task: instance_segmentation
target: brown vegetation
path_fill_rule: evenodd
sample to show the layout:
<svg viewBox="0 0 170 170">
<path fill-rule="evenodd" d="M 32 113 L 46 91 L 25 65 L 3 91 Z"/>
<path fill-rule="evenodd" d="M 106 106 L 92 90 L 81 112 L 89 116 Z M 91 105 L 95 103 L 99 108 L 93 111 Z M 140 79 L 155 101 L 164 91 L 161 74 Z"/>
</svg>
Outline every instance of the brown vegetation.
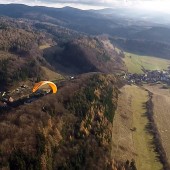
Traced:
<svg viewBox="0 0 170 170">
<path fill-rule="evenodd" d="M 54 47 L 49 48 L 44 51 L 44 56 L 46 60 L 58 70 L 62 71 L 62 72 L 78 74 L 78 73 L 93 72 L 98 71 L 108 73 L 112 73 L 118 71 L 125 70 L 125 67 L 122 60 L 122 55 L 118 53 L 117 52 L 114 48 L 110 49 L 107 49 L 110 47 L 105 46 L 101 40 L 97 38 L 87 37 L 83 36 L 85 37 L 78 38 L 74 38 L 74 40 L 68 40 L 68 41 Z"/>
<path fill-rule="evenodd" d="M 117 88 L 113 85 L 116 83 L 116 79 L 112 76 L 100 75 L 95 75 L 91 76 L 87 74 L 67 84 L 62 88 L 60 90 L 57 95 L 49 95 L 42 98 L 31 104 L 19 107 L 17 110 L 13 110 L 1 116 L 0 127 L 0 137 L 1 167 L 11 167 L 11 169 L 15 169 L 27 166 L 34 169 L 59 169 L 61 168 L 72 169 L 76 168 L 81 169 L 111 169 L 111 166 L 122 165 L 122 164 L 114 162 L 111 163 L 110 154 L 110 148 L 112 121 L 117 101 Z M 99 95 L 95 95 L 96 90 L 99 91 Z M 108 95 L 107 90 L 112 89 Z"/>
<path fill-rule="evenodd" d="M 125 168 L 130 170 L 134 169 L 134 161 L 126 163 L 119 162 L 111 159 L 110 150 L 112 123 L 117 105 L 118 90 L 116 86 L 118 82 L 114 76 L 101 74 L 94 74 L 88 73 L 88 74 L 77 76 L 77 78 L 65 83 L 59 90 L 57 95 L 52 94 L 44 97 L 32 103 L 21 105 L 0 115 L 0 168 L 16 170 L 21 169 L 33 169 L 37 170 L 42 169 L 46 170 L 57 169 L 113 169 L 117 170 Z M 23 19 L 22 22 L 0 18 L 3 22 L 0 26 L 0 48 L 2 55 L 0 57 L 0 88 L 14 86 L 15 82 L 31 81 L 33 82 L 48 78 L 52 75 L 46 74 L 46 67 L 51 68 L 50 64 L 58 69 L 59 64 L 72 70 L 67 73 L 71 74 L 72 72 L 81 73 L 92 71 L 100 71 L 110 73 L 116 69 L 111 66 L 116 65 L 115 59 L 110 55 L 100 40 L 96 38 L 82 36 L 74 37 L 76 34 L 62 28 L 60 30 L 68 38 L 63 42 L 57 37 L 59 33 L 49 36 L 44 31 L 40 32 L 33 28 L 31 22 L 27 25 Z M 43 50 L 38 49 L 40 45 L 47 44 L 49 37 L 53 37 L 55 40 L 54 54 L 48 53 L 51 48 Z M 42 57 L 43 53 L 47 61 Z M 75 67 L 80 70 L 74 71 Z"/>
<path fill-rule="evenodd" d="M 47 67 L 51 69 L 51 67 L 45 60 L 42 56 L 42 52 L 39 48 L 39 45 L 42 45 L 49 41 L 49 37 L 45 33 L 34 31 L 29 22 L 27 24 L 23 21 L 23 25 L 18 21 L 3 17 L 0 18 L 1 23 L 0 32 L 0 84 L 0 89 L 9 88 L 9 86 L 13 86 L 15 83 L 32 79 L 34 81 L 38 81 L 47 77 L 45 72 L 43 68 L 40 66 L 44 66 Z"/>
</svg>

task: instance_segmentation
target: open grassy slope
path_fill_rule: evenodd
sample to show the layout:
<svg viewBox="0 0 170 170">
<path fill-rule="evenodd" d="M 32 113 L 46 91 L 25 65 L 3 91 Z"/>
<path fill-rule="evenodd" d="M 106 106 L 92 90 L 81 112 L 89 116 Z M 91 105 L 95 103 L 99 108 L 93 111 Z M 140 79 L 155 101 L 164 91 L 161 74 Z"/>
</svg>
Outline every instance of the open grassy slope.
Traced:
<svg viewBox="0 0 170 170">
<path fill-rule="evenodd" d="M 165 89 L 161 88 L 161 85 L 156 85 L 152 86 L 146 85 L 144 87 L 149 90 L 149 91 L 153 93 L 153 97 L 152 100 L 153 104 L 154 120 L 158 129 L 164 150 L 165 150 L 168 162 L 170 165 L 170 141 L 169 143 L 170 137 L 170 127 L 169 123 L 170 119 L 170 91 L 169 89 Z"/>
<path fill-rule="evenodd" d="M 51 47 L 50 44 L 43 44 L 45 45 L 40 45 L 39 48 L 41 50 L 43 50 Z"/>
<path fill-rule="evenodd" d="M 161 163 L 157 159 L 157 155 L 154 151 L 154 147 L 155 146 L 151 145 L 152 137 L 153 136 L 146 132 L 146 125 L 148 124 L 148 120 L 146 116 L 144 116 L 144 115 L 146 111 L 146 103 L 148 99 L 148 93 L 144 90 L 136 86 L 129 86 L 127 85 L 121 89 L 121 94 L 119 98 L 118 104 L 117 113 L 113 122 L 113 128 L 112 139 L 113 143 L 112 148 L 112 154 L 121 160 L 134 159 L 135 159 L 137 168 L 139 170 L 160 170 L 162 167 Z M 132 131 L 133 128 L 136 128 L 136 130 Z"/>
<path fill-rule="evenodd" d="M 150 70 L 158 70 L 167 69 L 170 64 L 170 60 L 158 58 L 155 57 L 145 56 L 136 55 L 131 53 L 125 53 L 125 58 L 123 59 L 128 69 L 128 72 L 133 73 L 143 73 L 143 69 Z"/>
<path fill-rule="evenodd" d="M 43 66 L 41 67 L 43 71 L 44 71 L 46 76 L 48 80 L 52 81 L 55 80 L 59 80 L 65 78 L 60 74 L 58 74 L 58 73 L 51 70 L 46 67 Z"/>
</svg>

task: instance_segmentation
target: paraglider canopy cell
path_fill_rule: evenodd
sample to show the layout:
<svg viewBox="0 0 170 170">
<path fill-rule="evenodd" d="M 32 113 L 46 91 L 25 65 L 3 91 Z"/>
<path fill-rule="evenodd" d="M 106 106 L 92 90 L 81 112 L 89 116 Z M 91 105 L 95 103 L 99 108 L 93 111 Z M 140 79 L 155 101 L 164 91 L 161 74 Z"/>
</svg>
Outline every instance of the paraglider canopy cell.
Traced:
<svg viewBox="0 0 170 170">
<path fill-rule="evenodd" d="M 50 86 L 54 94 L 55 93 L 57 92 L 57 87 L 53 82 L 47 81 L 42 81 L 37 83 L 36 83 L 33 88 L 32 91 L 35 92 L 41 87 L 47 84 Z"/>
</svg>

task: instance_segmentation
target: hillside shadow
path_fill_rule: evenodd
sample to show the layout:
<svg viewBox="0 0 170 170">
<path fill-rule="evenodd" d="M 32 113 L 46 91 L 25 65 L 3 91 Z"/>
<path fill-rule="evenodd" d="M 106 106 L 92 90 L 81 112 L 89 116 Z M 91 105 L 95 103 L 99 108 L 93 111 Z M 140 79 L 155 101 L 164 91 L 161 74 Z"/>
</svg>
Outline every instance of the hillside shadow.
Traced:
<svg viewBox="0 0 170 170">
<path fill-rule="evenodd" d="M 99 70 L 94 66 L 95 65 L 88 60 L 88 59 L 91 54 L 85 54 L 85 51 L 81 49 L 76 45 L 68 43 L 65 43 L 63 47 L 59 47 L 55 46 L 48 48 L 44 50 L 44 58 L 59 72 L 67 74 L 78 74 L 90 72 L 96 72 Z"/>
</svg>

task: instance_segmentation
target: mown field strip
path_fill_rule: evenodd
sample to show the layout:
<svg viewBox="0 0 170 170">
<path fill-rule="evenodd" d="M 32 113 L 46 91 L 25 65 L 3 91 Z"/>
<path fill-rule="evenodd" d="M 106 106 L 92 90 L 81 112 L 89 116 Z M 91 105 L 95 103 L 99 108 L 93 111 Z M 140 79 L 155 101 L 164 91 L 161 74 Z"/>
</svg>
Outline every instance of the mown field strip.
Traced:
<svg viewBox="0 0 170 170">
<path fill-rule="evenodd" d="M 112 155 L 114 155 L 120 160 L 127 161 L 125 160 L 134 158 L 136 162 L 137 169 L 140 170 L 160 170 L 162 169 L 162 165 L 157 158 L 158 154 L 154 152 L 154 147 L 151 143 L 153 138 L 153 136 L 147 132 L 146 127 L 149 122 L 147 117 L 145 116 L 146 110 L 146 103 L 148 99 L 148 92 L 134 85 L 132 86 L 127 85 L 122 88 L 122 92 L 119 98 L 117 113 L 113 122 L 113 133 L 112 137 L 113 141 L 112 150 Z"/>
<path fill-rule="evenodd" d="M 156 85 L 152 86 L 147 85 L 143 86 L 148 90 L 153 93 L 152 102 L 153 102 L 153 106 L 154 120 L 159 132 L 162 144 L 167 156 L 168 162 L 170 164 L 170 127 L 170 90 L 168 89 L 164 89 L 160 86 L 162 85 Z"/>
</svg>

